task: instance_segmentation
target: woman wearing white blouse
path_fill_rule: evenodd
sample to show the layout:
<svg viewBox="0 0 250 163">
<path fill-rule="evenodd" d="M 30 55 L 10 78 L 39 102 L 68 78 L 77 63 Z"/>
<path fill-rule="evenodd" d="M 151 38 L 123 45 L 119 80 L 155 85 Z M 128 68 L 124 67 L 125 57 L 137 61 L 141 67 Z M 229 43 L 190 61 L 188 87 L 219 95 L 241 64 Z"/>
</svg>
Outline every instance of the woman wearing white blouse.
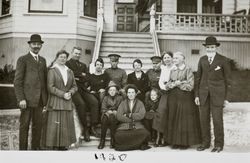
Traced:
<svg viewBox="0 0 250 163">
<path fill-rule="evenodd" d="M 175 67 L 172 61 L 173 59 L 173 53 L 169 51 L 167 52 L 163 52 L 162 57 L 161 73 L 159 81 L 159 84 L 162 94 L 157 111 L 158 118 L 155 118 L 153 122 L 153 126 L 152 126 L 157 132 L 157 137 L 155 146 L 163 146 L 167 144 L 165 142 L 164 144 L 163 138 L 164 130 L 166 125 L 166 121 L 167 115 L 166 117 L 167 111 L 167 97 L 168 91 L 167 93 L 166 85 L 169 81 L 170 77 L 170 73 L 173 68 Z"/>
</svg>

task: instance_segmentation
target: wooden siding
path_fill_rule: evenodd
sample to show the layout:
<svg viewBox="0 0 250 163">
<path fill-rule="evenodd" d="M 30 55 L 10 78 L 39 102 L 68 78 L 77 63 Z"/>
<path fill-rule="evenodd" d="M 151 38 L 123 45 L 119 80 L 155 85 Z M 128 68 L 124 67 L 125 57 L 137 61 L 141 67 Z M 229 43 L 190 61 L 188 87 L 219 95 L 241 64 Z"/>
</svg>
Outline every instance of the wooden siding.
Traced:
<svg viewBox="0 0 250 163">
<path fill-rule="evenodd" d="M 177 0 L 162 0 L 162 12 L 165 13 L 176 13 L 177 11 Z"/>
<path fill-rule="evenodd" d="M 11 15 L 9 16 L 0 17 L 0 35 L 3 34 L 10 33 L 12 30 L 13 19 L 12 19 Z"/>
<path fill-rule="evenodd" d="M 111 32 L 115 31 L 114 27 L 115 15 L 116 17 L 114 10 L 115 12 L 115 0 L 103 0 L 104 2 L 103 1 L 104 9 L 104 31 L 107 32 Z"/>
<path fill-rule="evenodd" d="M 197 39 L 194 38 L 194 36 L 187 38 L 187 36 L 183 36 L 175 39 L 174 37 L 170 39 L 161 39 L 159 40 L 160 50 L 162 51 L 166 50 L 167 51 L 171 51 L 175 52 L 179 51 L 183 52 L 186 57 L 186 62 L 195 72 L 197 69 L 197 65 L 200 57 L 205 54 L 205 49 L 202 45 L 204 42 L 206 36 L 197 37 Z M 231 41 L 224 39 L 226 40 L 220 41 L 222 45 L 218 48 L 218 52 L 227 57 L 236 61 L 241 68 L 245 68 L 250 69 L 250 57 L 249 53 L 250 49 L 250 43 L 249 39 L 244 41 Z M 198 55 L 196 54 L 191 54 L 192 49 L 196 49 L 200 51 Z M 217 38 L 218 40 L 222 40 L 222 38 L 218 37 Z"/>
</svg>

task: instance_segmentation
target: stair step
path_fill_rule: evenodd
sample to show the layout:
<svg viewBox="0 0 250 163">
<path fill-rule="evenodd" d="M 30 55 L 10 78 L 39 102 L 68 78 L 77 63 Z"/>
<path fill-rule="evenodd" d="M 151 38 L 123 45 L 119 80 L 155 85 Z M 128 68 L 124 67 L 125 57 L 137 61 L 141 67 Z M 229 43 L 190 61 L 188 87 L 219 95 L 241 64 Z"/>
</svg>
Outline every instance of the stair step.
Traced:
<svg viewBox="0 0 250 163">
<path fill-rule="evenodd" d="M 126 70 L 131 70 L 135 71 L 133 69 L 132 62 L 130 63 L 119 63 L 118 67 L 123 69 Z M 143 64 L 142 70 L 143 68 L 143 70 L 147 70 L 151 68 L 152 68 L 152 64 Z M 110 65 L 109 64 L 105 64 L 104 67 L 104 69 L 109 68 L 110 68 Z"/>
<path fill-rule="evenodd" d="M 145 64 L 152 64 L 152 60 L 151 62 L 150 57 L 144 57 L 142 58 L 137 56 L 129 57 L 124 57 L 124 56 L 119 59 L 119 64 L 122 63 L 127 63 L 132 65 L 132 64 L 135 59 L 139 59 L 143 62 L 143 66 Z M 102 58 L 104 62 L 104 63 L 109 64 L 110 60 L 107 56 L 106 56 L 102 57 Z"/>
<path fill-rule="evenodd" d="M 137 37 L 131 38 L 120 38 L 116 37 L 118 38 L 114 37 L 103 37 L 101 41 L 104 42 L 110 41 L 115 42 L 129 42 L 140 43 L 138 42 L 142 43 L 146 42 L 148 43 L 152 43 L 152 39 L 150 38 L 151 39 L 139 38 L 135 38 Z"/>
<path fill-rule="evenodd" d="M 130 33 L 124 32 L 126 33 L 122 33 L 118 32 L 120 33 L 114 32 L 116 33 L 112 32 L 110 33 L 108 32 L 104 32 L 102 36 L 105 37 L 109 37 L 124 38 L 122 37 L 127 38 L 135 38 L 133 37 L 140 38 L 150 38 L 151 40 L 151 35 L 148 33 Z"/>
<path fill-rule="evenodd" d="M 146 47 L 149 48 L 153 48 L 153 44 L 149 42 L 147 43 L 142 43 L 138 42 L 140 43 L 122 42 L 124 43 L 118 42 L 113 42 L 109 41 L 111 42 L 103 42 L 101 45 L 101 47 L 127 47 L 125 48 L 130 47 L 144 47 L 142 48 Z"/>
<path fill-rule="evenodd" d="M 120 52 L 130 52 L 135 53 L 139 51 L 139 52 L 143 53 L 145 52 L 154 53 L 154 49 L 152 48 L 146 48 L 148 47 L 142 48 L 130 47 L 126 48 L 122 47 L 101 47 L 100 50 L 100 52 L 114 52 L 112 53 L 117 52 L 117 53 Z"/>
</svg>

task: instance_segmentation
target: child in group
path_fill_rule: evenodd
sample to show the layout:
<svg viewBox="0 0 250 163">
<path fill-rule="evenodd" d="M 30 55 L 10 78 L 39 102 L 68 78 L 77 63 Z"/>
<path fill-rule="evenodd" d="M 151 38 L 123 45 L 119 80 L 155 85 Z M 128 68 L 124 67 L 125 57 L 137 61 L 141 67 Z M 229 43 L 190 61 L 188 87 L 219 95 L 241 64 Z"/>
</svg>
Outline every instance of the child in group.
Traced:
<svg viewBox="0 0 250 163">
<path fill-rule="evenodd" d="M 116 116 L 117 110 L 119 105 L 123 99 L 123 97 L 118 94 L 119 87 L 112 81 L 110 81 L 108 86 L 106 89 L 107 94 L 104 98 L 102 102 L 101 111 L 102 111 L 101 124 L 101 136 L 100 143 L 98 147 L 98 149 L 103 149 L 105 145 L 105 142 L 106 134 L 108 127 L 110 130 L 111 140 L 110 148 L 114 148 L 114 136 L 118 121 L 117 122 Z"/>
<path fill-rule="evenodd" d="M 156 141 L 158 140 L 156 140 L 159 136 L 160 135 L 157 131 L 152 128 L 152 123 L 153 125 L 154 118 L 156 118 L 156 113 L 157 115 L 156 109 L 158 108 L 160 97 L 160 92 L 157 88 L 153 88 L 150 92 L 149 100 L 145 101 L 145 105 L 146 113 L 144 119 L 144 125 L 146 129 L 150 132 L 151 136 L 151 141 L 154 142 L 155 142 L 155 147 L 157 143 Z"/>
</svg>

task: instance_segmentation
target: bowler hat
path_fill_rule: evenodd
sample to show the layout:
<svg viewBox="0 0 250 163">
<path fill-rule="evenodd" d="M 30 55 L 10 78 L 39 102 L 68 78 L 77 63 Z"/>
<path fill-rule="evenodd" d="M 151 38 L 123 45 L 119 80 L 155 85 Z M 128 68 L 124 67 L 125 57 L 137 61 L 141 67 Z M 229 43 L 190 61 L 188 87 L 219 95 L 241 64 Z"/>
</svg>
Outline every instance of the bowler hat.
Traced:
<svg viewBox="0 0 250 163">
<path fill-rule="evenodd" d="M 205 41 L 205 43 L 203 43 L 204 46 L 209 45 L 213 45 L 220 46 L 220 43 L 218 43 L 216 38 L 212 36 L 208 36 Z"/>
<path fill-rule="evenodd" d="M 36 42 L 45 43 L 41 40 L 41 36 L 38 34 L 33 34 L 30 36 L 30 40 L 28 41 L 29 45 L 31 42 Z"/>
</svg>

